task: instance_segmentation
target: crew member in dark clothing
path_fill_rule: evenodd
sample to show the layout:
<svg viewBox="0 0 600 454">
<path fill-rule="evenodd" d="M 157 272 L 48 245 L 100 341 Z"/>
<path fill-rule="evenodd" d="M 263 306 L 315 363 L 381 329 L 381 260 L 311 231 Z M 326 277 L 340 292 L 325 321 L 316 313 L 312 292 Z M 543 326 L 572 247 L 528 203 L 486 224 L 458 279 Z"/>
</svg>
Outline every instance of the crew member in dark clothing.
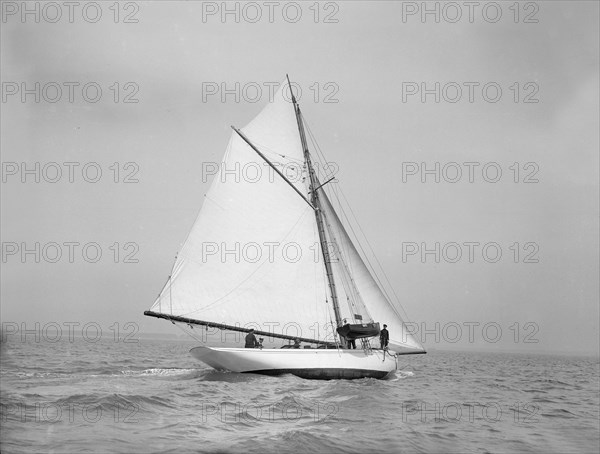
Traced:
<svg viewBox="0 0 600 454">
<path fill-rule="evenodd" d="M 245 338 L 245 348 L 256 348 L 260 347 L 260 343 L 257 340 L 254 334 L 254 329 L 251 329 Z"/>
<path fill-rule="evenodd" d="M 346 339 L 347 348 L 350 349 L 356 349 L 356 346 L 355 339 Z M 343 328 L 349 327 L 348 328 L 348 333 L 350 329 L 346 319 L 344 319 L 344 323 Z"/>
<path fill-rule="evenodd" d="M 389 341 L 389 333 L 387 329 L 387 325 L 385 324 L 384 323 L 383 328 L 380 332 L 380 340 L 381 348 L 383 349 L 387 349 Z"/>
</svg>

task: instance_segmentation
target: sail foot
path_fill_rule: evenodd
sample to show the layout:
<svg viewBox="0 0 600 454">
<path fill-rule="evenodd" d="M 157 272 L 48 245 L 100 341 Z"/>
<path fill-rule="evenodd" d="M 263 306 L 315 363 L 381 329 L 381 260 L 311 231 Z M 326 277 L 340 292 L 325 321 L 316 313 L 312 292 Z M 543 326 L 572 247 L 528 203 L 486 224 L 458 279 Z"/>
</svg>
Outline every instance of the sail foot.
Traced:
<svg viewBox="0 0 600 454">
<path fill-rule="evenodd" d="M 327 348 L 334 347 L 334 342 L 310 338 L 286 335 L 272 332 L 256 330 L 252 328 L 245 328 L 243 327 L 194 319 L 150 311 L 144 311 L 144 315 L 167 320 L 173 322 L 183 323 L 189 325 L 198 325 L 216 328 L 223 330 L 227 330 L 248 333 L 252 330 L 255 335 L 282 339 L 287 340 L 294 340 L 298 339 L 301 342 L 311 343 L 321 345 Z"/>
</svg>

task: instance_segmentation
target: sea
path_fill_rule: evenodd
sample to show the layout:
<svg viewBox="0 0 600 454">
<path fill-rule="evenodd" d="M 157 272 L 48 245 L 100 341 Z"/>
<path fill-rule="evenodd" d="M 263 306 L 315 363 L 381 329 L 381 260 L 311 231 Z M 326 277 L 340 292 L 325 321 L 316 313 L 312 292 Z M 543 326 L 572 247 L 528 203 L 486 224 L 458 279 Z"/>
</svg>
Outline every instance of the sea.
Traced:
<svg viewBox="0 0 600 454">
<path fill-rule="evenodd" d="M 276 377 L 216 371 L 193 359 L 188 353 L 195 341 L 154 339 L 98 340 L 79 338 L 44 339 L 12 337 L 1 344 L 0 369 L 0 452 L 5 453 L 405 453 L 598 453 L 600 449 L 599 407 L 599 362 L 597 357 L 528 354 L 431 351 L 426 355 L 401 356 L 398 371 L 386 379 L 334 380 L 328 381 L 308 380 L 289 375 Z"/>
</svg>

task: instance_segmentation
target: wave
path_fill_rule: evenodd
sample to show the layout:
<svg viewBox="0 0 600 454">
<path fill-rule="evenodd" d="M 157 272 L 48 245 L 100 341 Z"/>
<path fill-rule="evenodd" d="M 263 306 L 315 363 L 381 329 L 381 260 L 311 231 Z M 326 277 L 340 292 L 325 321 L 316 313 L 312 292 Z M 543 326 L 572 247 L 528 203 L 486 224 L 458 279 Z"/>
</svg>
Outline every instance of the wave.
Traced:
<svg viewBox="0 0 600 454">
<path fill-rule="evenodd" d="M 164 397 L 153 395 L 129 394 L 121 394 L 117 393 L 109 394 L 102 394 L 93 393 L 91 394 L 76 394 L 55 400 L 48 403 L 64 407 L 82 407 L 110 412 L 119 411 L 129 411 L 133 413 L 140 411 L 150 411 L 154 412 L 160 409 L 167 409 L 176 410 L 177 408 L 174 401 L 168 397 Z"/>
<path fill-rule="evenodd" d="M 391 381 L 396 381 L 408 378 L 414 376 L 414 372 L 410 371 L 409 371 L 398 370 L 394 371 L 386 377 L 386 380 Z"/>
<path fill-rule="evenodd" d="M 569 411 L 565 409 L 553 409 L 548 412 L 541 413 L 541 416 L 545 417 L 556 418 L 565 418 L 570 419 L 579 417 L 578 416 L 578 415 Z"/>
<path fill-rule="evenodd" d="M 217 370 L 209 368 L 199 370 L 198 378 L 202 378 L 202 381 L 213 382 L 240 383 L 253 381 L 271 378 L 260 375 Z"/>
<path fill-rule="evenodd" d="M 122 376 L 154 376 L 169 377 L 185 375 L 194 374 L 200 371 L 197 369 L 190 369 L 168 368 L 150 368 L 152 369 L 136 370 L 124 370 L 120 371 L 120 374 L 115 374 Z"/>
</svg>

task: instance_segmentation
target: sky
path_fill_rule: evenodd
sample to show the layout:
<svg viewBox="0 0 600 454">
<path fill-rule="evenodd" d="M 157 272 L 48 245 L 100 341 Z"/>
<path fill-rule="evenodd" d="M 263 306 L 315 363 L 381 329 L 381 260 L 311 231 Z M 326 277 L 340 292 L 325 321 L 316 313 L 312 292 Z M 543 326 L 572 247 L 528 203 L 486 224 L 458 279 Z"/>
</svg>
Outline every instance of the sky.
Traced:
<svg viewBox="0 0 600 454">
<path fill-rule="evenodd" d="M 289 75 L 302 91 L 299 101 L 309 125 L 327 159 L 335 164 L 337 179 L 413 327 L 427 349 L 469 349 L 528 352 L 598 354 L 599 296 L 599 92 L 599 6 L 592 1 L 482 2 L 472 11 L 467 3 L 366 1 L 330 2 L 228 2 L 226 15 L 221 2 L 113 2 L 80 2 L 72 11 L 62 3 L 2 1 L 1 44 L 2 264 L 0 317 L 6 332 L 55 325 L 80 329 L 91 323 L 107 332 L 133 326 L 140 332 L 180 333 L 168 323 L 143 316 L 166 281 L 175 257 L 197 215 L 211 180 L 203 171 L 207 163 L 220 163 L 231 133 L 230 125 L 245 126 L 269 101 L 269 89 Z"/>
</svg>

